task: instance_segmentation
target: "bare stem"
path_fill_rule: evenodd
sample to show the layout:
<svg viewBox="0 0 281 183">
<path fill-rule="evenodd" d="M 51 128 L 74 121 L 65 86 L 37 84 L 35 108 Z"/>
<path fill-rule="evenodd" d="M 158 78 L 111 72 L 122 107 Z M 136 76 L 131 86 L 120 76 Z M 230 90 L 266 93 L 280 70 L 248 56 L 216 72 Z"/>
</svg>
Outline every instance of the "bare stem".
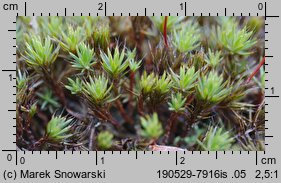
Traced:
<svg viewBox="0 0 281 183">
<path fill-rule="evenodd" d="M 164 137 L 164 142 L 166 145 L 169 141 L 170 136 L 171 132 L 171 131 L 173 124 L 177 118 L 178 117 L 178 113 L 174 112 L 172 112 L 167 122 L 166 131 L 166 133 Z"/>
<path fill-rule="evenodd" d="M 127 122 L 131 124 L 133 124 L 134 123 L 132 119 L 129 117 L 122 104 L 120 100 L 118 99 L 120 98 L 116 99 L 115 104 L 116 102 L 116 106 L 120 113 L 123 119 Z M 118 95 L 118 80 L 114 80 L 113 84 L 114 82 L 114 84 L 113 88 L 115 96 L 117 97 Z"/>
<path fill-rule="evenodd" d="M 135 83 L 135 73 L 131 71 L 130 74 L 130 87 L 129 91 L 130 89 L 129 96 L 128 107 L 129 111 L 129 115 L 132 116 L 133 110 L 133 91 Z"/>
<path fill-rule="evenodd" d="M 34 143 L 35 141 L 35 139 L 30 127 L 31 126 L 32 118 L 28 113 L 26 128 L 25 126 L 25 129 L 27 134 L 31 142 Z"/>
<path fill-rule="evenodd" d="M 168 16 L 165 16 L 163 28 L 164 40 L 166 48 L 170 47 L 168 46 L 167 33 L 167 28 Z"/>
<path fill-rule="evenodd" d="M 57 80 L 52 73 L 43 68 L 42 69 L 43 73 L 45 78 L 44 78 L 45 80 L 50 86 L 53 90 L 56 96 L 57 96 L 64 106 L 66 105 L 66 99 L 64 94 L 63 89 L 59 83 L 58 84 Z"/>
<path fill-rule="evenodd" d="M 265 62 L 265 58 L 264 56 L 262 60 L 256 68 L 255 68 L 254 72 L 250 75 L 246 81 L 246 83 L 249 83 L 252 79 L 258 72 L 262 66 Z"/>
<path fill-rule="evenodd" d="M 142 117 L 144 114 L 144 108 L 143 103 L 144 103 L 143 99 L 143 95 L 141 94 L 140 94 L 138 102 L 138 112 Z"/>
<path fill-rule="evenodd" d="M 34 150 L 39 147 L 40 147 L 44 144 L 46 143 L 48 137 L 46 136 L 48 135 L 45 135 L 36 142 L 32 144 L 31 149 Z"/>
<path fill-rule="evenodd" d="M 97 110 L 95 108 L 94 113 L 94 115 L 97 116 L 103 120 L 109 121 L 109 122 L 117 128 L 121 127 L 120 126 L 118 122 L 114 119 L 110 113 L 111 112 L 109 112 L 105 110 L 101 110 L 103 109 Z"/>
</svg>

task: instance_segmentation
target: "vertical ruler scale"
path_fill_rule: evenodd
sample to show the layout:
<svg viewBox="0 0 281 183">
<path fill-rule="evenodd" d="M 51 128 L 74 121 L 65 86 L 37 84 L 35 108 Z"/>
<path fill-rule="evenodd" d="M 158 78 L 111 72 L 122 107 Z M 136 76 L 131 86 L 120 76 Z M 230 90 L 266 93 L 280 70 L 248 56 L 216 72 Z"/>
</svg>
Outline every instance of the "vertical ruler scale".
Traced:
<svg viewBox="0 0 281 183">
<path fill-rule="evenodd" d="M 1 145 L 1 149 L 11 150 L 15 150 L 16 140 L 16 108 L 15 110 L 16 102 L 16 15 L 20 8 L 20 5 L 16 3 L 5 3 L 1 5 L 2 9 L 1 12 L 1 16 L 5 18 L 5 22 L 1 29 L 1 40 L 4 44 L 1 44 L 2 54 L 1 70 L 3 75 L 1 82 L 2 88 L 3 88 L 3 92 L 1 96 L 1 113 L 4 117 L 2 123 L 7 125 L 3 128 L 8 131 L 10 135 L 1 138 L 5 139 L 6 145 L 5 143 L 5 148 Z"/>
<path fill-rule="evenodd" d="M 273 28 L 275 23 L 280 21 L 278 15 L 272 15 L 269 9 L 269 2 L 265 2 L 263 7 L 265 14 L 265 58 L 266 62 L 265 62 L 264 66 L 266 77 L 265 83 L 266 81 L 265 89 L 266 93 L 265 98 L 266 103 L 265 106 L 266 116 L 265 120 L 266 128 L 266 141 L 265 145 L 268 152 L 274 151 L 274 149 L 277 145 L 278 141 L 274 140 L 275 138 L 280 138 L 280 136 L 278 137 L 278 130 L 274 127 L 276 119 L 271 117 L 275 116 L 269 114 L 273 113 L 278 114 L 278 110 L 276 106 L 280 106 L 279 92 L 277 92 L 278 88 L 279 88 L 277 72 L 278 72 L 276 67 L 278 61 L 277 60 L 281 57 L 277 54 L 278 52 L 275 45 L 276 43 L 273 37 L 278 35 L 277 31 Z M 262 9 L 261 5 L 258 9 Z"/>
<path fill-rule="evenodd" d="M 276 1 L 259 2 L 238 0 L 229 2 L 216 0 L 212 1 L 179 1 L 181 0 L 163 2 L 143 0 L 139 1 L 130 1 L 126 0 L 114 1 L 59 1 L 51 0 L 47 1 L 31 0 L 24 1 L 4 1 L 0 3 L 2 21 L 0 32 L 2 56 L 0 64 L 1 70 L 1 119 L 1 146 L 1 182 L 30 182 L 34 181 L 41 182 L 136 182 L 254 182 L 280 182 L 281 161 L 279 152 L 281 135 L 279 131 L 281 127 L 278 116 L 280 112 L 280 64 L 279 45 L 281 25 L 279 15 L 280 2 Z M 265 49 L 266 97 L 265 102 L 266 120 L 266 152 L 258 152 L 221 151 L 215 152 L 188 151 L 184 152 L 137 152 L 101 151 L 97 152 L 81 151 L 66 151 L 62 152 L 52 151 L 16 151 L 16 111 L 15 107 L 16 97 L 16 15 L 21 16 L 126 16 L 153 16 L 168 15 L 185 16 L 265 16 Z M 46 171 L 43 178 L 38 177 L 33 179 L 27 179 L 27 171 Z M 86 172 L 86 178 L 73 178 L 78 174 L 73 172 Z"/>
</svg>

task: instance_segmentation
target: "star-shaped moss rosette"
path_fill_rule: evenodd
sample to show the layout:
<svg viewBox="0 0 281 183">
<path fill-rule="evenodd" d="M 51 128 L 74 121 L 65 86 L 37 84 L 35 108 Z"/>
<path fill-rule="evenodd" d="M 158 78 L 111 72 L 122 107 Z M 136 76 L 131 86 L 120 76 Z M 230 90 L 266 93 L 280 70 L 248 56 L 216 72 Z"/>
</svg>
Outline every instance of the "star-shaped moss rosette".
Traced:
<svg viewBox="0 0 281 183">
<path fill-rule="evenodd" d="M 71 118 L 67 119 L 66 117 L 58 116 L 53 116 L 51 120 L 49 121 L 46 129 L 46 133 L 47 139 L 51 141 L 58 142 L 62 141 L 72 136 L 71 129 L 73 121 L 73 119 Z"/>
</svg>

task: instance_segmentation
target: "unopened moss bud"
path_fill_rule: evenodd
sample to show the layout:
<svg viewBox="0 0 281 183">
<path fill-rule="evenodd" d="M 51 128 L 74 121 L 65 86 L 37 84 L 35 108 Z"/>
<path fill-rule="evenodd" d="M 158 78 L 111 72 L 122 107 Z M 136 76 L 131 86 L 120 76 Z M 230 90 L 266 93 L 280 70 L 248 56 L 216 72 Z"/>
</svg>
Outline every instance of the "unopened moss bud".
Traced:
<svg viewBox="0 0 281 183">
<path fill-rule="evenodd" d="M 113 141 L 113 134 L 112 134 L 108 131 L 103 131 L 105 132 L 100 132 L 97 137 L 97 143 L 99 148 L 103 150 L 107 150 L 108 149 L 112 146 L 113 142 L 112 139 Z"/>
</svg>

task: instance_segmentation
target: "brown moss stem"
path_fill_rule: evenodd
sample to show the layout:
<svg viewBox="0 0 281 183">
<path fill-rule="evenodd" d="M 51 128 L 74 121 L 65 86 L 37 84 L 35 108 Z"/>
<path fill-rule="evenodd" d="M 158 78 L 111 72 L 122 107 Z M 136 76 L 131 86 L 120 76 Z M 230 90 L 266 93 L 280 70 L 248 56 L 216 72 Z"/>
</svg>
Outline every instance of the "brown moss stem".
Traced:
<svg viewBox="0 0 281 183">
<path fill-rule="evenodd" d="M 163 140 L 165 144 L 169 143 L 170 139 L 170 136 L 173 125 L 178 116 L 178 113 L 174 112 L 173 111 L 170 115 L 170 116 L 167 122 L 166 128 L 166 132 L 164 136 L 164 140 Z"/>
<path fill-rule="evenodd" d="M 116 106 L 120 114 L 125 121 L 126 122 L 130 123 L 128 124 L 132 124 L 134 123 L 132 119 L 127 113 L 124 108 L 119 98 L 118 97 L 115 101 Z M 118 85 L 119 83 L 117 79 L 116 78 L 113 82 L 113 88 L 115 96 L 116 97 L 119 95 L 118 92 L 119 94 L 118 89 Z"/>
</svg>

